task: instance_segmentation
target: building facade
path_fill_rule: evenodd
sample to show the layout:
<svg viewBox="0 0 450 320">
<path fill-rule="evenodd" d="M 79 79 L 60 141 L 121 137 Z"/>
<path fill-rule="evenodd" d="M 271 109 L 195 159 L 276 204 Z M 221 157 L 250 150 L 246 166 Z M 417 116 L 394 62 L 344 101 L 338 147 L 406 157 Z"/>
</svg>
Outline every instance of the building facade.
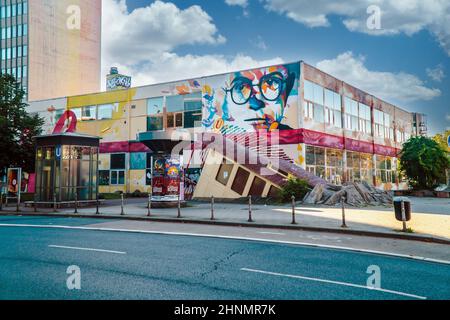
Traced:
<svg viewBox="0 0 450 320">
<path fill-rule="evenodd" d="M 101 0 L 0 0 L 1 12 L 0 26 L 1 32 L 0 50 L 1 54 L 1 74 L 10 74 L 18 79 L 26 93 L 28 101 L 32 101 L 100 91 L 101 45 Z"/>
<path fill-rule="evenodd" d="M 349 181 L 366 181 L 388 191 L 408 187 L 397 175 L 397 156 L 403 144 L 413 133 L 413 114 L 401 109 L 300 61 L 292 63 L 174 82 L 93 94 L 68 97 L 31 103 L 29 111 L 38 113 L 46 119 L 46 132 L 51 133 L 61 116 L 66 116 L 65 110 L 70 110 L 76 120 L 76 132 L 101 137 L 99 164 L 100 193 L 121 192 L 149 192 L 151 183 L 152 155 L 168 147 L 162 144 L 146 143 L 160 135 L 172 135 L 197 132 L 215 134 L 238 145 L 248 156 L 257 153 L 273 161 L 276 156 L 282 163 L 275 177 L 265 177 L 255 170 L 258 165 L 246 165 L 233 156 L 218 155 L 216 150 L 200 156 L 202 163 L 192 162 L 194 152 L 184 152 L 182 156 L 187 178 L 186 191 L 191 196 L 201 198 L 210 195 L 229 198 L 245 197 L 249 195 L 268 196 L 290 173 L 302 171 L 331 183 L 340 184 Z M 220 159 L 218 164 L 210 165 L 204 160 L 208 157 Z M 222 163 L 223 159 L 231 161 L 235 165 Z M 200 146 L 198 152 L 205 151 L 205 146 Z"/>
</svg>

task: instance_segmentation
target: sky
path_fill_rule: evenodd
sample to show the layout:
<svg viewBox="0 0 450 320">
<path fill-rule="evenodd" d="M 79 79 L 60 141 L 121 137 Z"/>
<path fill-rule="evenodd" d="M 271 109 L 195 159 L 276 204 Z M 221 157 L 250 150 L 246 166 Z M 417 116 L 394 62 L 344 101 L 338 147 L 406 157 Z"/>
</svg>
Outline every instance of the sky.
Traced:
<svg viewBox="0 0 450 320">
<path fill-rule="evenodd" d="M 118 66 L 120 72 L 132 76 L 133 86 L 137 86 L 208 75 L 273 64 L 302 60 L 369 93 L 409 111 L 427 113 L 429 133 L 434 134 L 450 128 L 450 0 L 280 0 L 103 0 L 102 31 L 102 75 L 107 75 L 110 66 Z"/>
</svg>

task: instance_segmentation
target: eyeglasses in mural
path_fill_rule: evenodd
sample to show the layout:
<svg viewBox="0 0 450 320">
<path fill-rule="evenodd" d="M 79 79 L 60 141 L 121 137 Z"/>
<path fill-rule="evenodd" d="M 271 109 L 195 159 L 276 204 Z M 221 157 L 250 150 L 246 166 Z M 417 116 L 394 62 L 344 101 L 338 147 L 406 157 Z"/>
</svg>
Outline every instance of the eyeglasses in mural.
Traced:
<svg viewBox="0 0 450 320">
<path fill-rule="evenodd" d="M 297 125 L 296 113 L 298 105 L 298 84 L 300 69 L 299 63 L 283 65 L 238 72 L 222 76 L 218 76 L 211 80 L 214 84 L 204 86 L 203 91 L 204 105 L 203 126 L 207 129 L 223 133 L 237 133 L 252 130 L 265 130 L 270 131 L 291 129 Z"/>
</svg>

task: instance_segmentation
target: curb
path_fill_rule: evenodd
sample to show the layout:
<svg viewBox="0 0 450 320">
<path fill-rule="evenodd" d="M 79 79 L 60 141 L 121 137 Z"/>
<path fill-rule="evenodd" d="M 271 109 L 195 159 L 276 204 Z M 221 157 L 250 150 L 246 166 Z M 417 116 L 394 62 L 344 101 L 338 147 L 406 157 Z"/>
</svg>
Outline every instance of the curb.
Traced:
<svg viewBox="0 0 450 320">
<path fill-rule="evenodd" d="M 187 218 L 171 218 L 131 216 L 106 215 L 102 214 L 98 215 L 58 213 L 27 213 L 7 212 L 1 211 L 0 216 L 51 217 L 82 218 L 87 218 L 121 220 L 142 221 L 168 223 L 179 223 L 222 226 L 275 229 L 319 232 L 333 233 L 384 238 L 415 241 L 440 244 L 450 245 L 450 240 L 424 235 L 402 234 L 398 234 L 383 232 L 348 229 L 335 228 L 313 227 L 297 225 L 260 224 L 259 223 L 237 222 L 214 220 L 199 220 Z"/>
</svg>

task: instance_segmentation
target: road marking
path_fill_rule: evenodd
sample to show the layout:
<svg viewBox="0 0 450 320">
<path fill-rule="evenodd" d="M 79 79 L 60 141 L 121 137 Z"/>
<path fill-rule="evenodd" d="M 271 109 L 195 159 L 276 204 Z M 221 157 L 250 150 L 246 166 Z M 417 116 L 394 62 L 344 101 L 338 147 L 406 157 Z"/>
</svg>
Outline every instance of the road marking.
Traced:
<svg viewBox="0 0 450 320">
<path fill-rule="evenodd" d="M 126 254 L 126 252 L 117 251 L 100 249 L 90 248 L 73 247 L 67 246 L 51 245 L 47 246 L 51 248 L 67 249 L 76 250 L 87 251 L 91 251 L 107 253 L 120 254 Z"/>
<path fill-rule="evenodd" d="M 256 232 L 260 234 L 273 235 L 285 235 L 285 233 L 268 232 Z"/>
<path fill-rule="evenodd" d="M 416 295 L 397 291 L 379 288 L 373 288 L 366 286 L 351 283 L 329 280 L 302 276 L 286 274 L 271 272 L 246 268 L 242 268 L 241 271 L 247 272 L 258 273 L 268 275 L 290 278 L 305 280 L 309 281 L 325 283 L 338 285 L 376 291 L 387 293 L 404 296 L 417 299 L 424 300 L 428 298 Z"/>
<path fill-rule="evenodd" d="M 189 236 L 211 238 L 226 239 L 250 241 L 254 241 L 266 243 L 284 244 L 304 246 L 307 247 L 313 247 L 338 250 L 343 251 L 348 251 L 394 257 L 430 262 L 450 265 L 450 261 L 423 257 L 419 256 L 393 253 L 381 251 L 354 248 L 350 247 L 319 244 L 302 242 L 266 239 L 247 237 L 229 236 L 191 233 L 160 231 L 153 231 L 129 229 L 108 228 L 94 227 L 81 227 L 73 226 L 51 225 L 53 226 L 45 225 L 13 224 L 0 224 L 0 227 L 14 227 L 46 229 L 56 229 L 79 230 L 93 231 L 116 232 L 136 233 L 147 234 L 171 235 L 182 236 Z"/>
</svg>

